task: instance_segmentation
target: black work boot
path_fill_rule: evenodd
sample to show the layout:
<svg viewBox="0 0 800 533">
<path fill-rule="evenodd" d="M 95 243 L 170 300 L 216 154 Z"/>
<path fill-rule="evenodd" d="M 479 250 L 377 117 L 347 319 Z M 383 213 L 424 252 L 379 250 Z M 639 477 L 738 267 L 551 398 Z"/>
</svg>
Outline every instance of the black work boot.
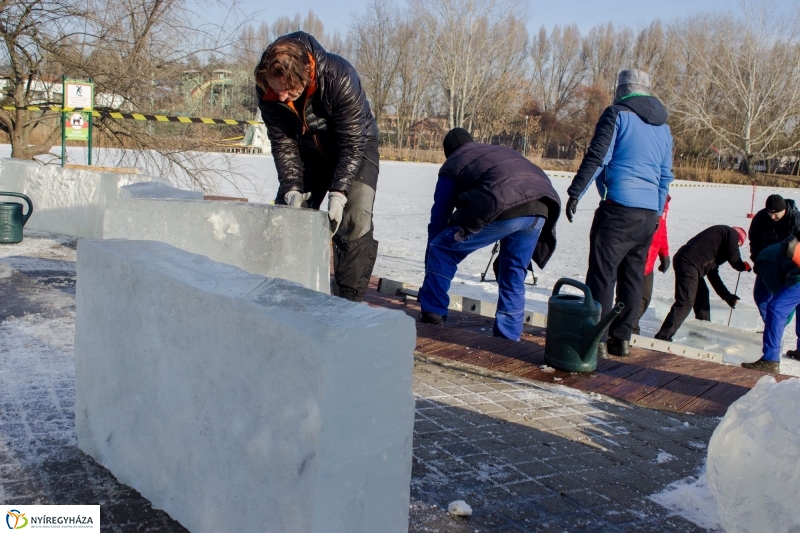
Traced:
<svg viewBox="0 0 800 533">
<path fill-rule="evenodd" d="M 745 368 L 759 371 L 767 373 L 772 373 L 776 374 L 780 372 L 780 366 L 779 362 L 768 361 L 764 360 L 760 360 L 750 363 L 742 363 L 741 367 Z"/>
<path fill-rule="evenodd" d="M 621 340 L 609 337 L 607 344 L 608 353 L 612 355 L 626 357 L 631 355 L 631 353 L 629 341 L 625 340 Z"/>
<path fill-rule="evenodd" d="M 786 357 L 790 359 L 799 360 L 800 362 L 800 350 L 789 350 L 785 355 Z"/>
<path fill-rule="evenodd" d="M 598 343 L 597 351 L 597 355 L 598 359 L 606 359 L 608 358 L 608 354 L 607 345 L 605 342 L 602 342 Z"/>
<path fill-rule="evenodd" d="M 418 322 L 439 325 L 443 325 L 446 320 L 446 317 L 436 313 L 422 311 L 418 317 Z"/>
</svg>

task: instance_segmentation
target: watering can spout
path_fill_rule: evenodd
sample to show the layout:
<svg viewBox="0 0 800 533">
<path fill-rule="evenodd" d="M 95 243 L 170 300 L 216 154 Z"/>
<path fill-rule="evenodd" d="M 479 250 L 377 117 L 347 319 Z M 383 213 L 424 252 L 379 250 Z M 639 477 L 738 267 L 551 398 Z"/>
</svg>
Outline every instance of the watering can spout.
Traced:
<svg viewBox="0 0 800 533">
<path fill-rule="evenodd" d="M 600 340 L 615 318 L 620 314 L 624 307 L 624 303 L 618 302 L 611 311 L 611 312 L 589 331 L 586 336 L 586 341 L 583 347 L 582 353 L 580 355 L 581 359 L 585 361 L 591 358 L 596 352 Z"/>
</svg>

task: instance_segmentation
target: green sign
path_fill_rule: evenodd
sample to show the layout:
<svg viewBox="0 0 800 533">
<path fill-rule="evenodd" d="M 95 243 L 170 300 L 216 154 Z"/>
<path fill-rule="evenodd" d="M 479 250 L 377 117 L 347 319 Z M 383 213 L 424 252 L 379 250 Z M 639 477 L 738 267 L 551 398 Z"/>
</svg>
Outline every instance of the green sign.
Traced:
<svg viewBox="0 0 800 533">
<path fill-rule="evenodd" d="M 65 139 L 70 140 L 88 141 L 90 137 L 89 113 L 77 112 L 73 112 L 69 113 L 64 113 L 65 121 L 64 125 Z"/>
</svg>

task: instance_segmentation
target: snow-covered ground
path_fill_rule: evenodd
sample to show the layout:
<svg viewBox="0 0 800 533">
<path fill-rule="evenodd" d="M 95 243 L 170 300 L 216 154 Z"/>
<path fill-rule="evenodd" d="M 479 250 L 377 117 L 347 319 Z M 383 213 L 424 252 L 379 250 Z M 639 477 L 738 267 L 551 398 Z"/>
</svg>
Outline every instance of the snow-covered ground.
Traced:
<svg viewBox="0 0 800 533">
<path fill-rule="evenodd" d="M 423 261 L 427 232 L 427 226 L 439 165 L 420 163 L 382 161 L 374 212 L 375 235 L 380 243 L 374 275 L 419 285 L 424 277 Z M 749 228 L 750 221 L 746 216 L 750 211 L 753 188 L 746 186 L 705 184 L 690 182 L 675 182 L 669 191 L 672 197 L 668 222 L 669 243 L 672 255 L 689 239 L 707 227 L 720 224 Z M 562 214 L 557 227 L 558 245 L 555 253 L 544 271 L 537 271 L 538 286 L 527 286 L 526 306 L 530 309 L 544 311 L 554 283 L 562 277 L 584 280 L 587 265 L 589 227 L 600 197 L 593 188 L 580 202 L 574 223 L 569 223 Z M 210 194 L 245 197 L 254 202 L 268 202 L 274 199 L 278 184 L 272 156 L 241 154 L 205 154 L 204 158 L 217 168 L 230 168 L 243 177 L 232 180 L 229 173 L 221 170 Z M 710 351 L 724 351 L 726 342 L 735 347 L 735 354 L 726 353 L 726 359 L 733 363 L 760 358 L 760 323 L 749 331 L 717 326 L 706 335 L 698 336 L 697 331 L 705 333 L 705 325 L 690 319 L 685 329 L 695 332 L 685 340 Z M 452 292 L 484 300 L 497 300 L 497 284 L 481 282 L 480 277 L 490 259 L 490 247 L 473 254 L 462 263 L 453 284 Z M 654 298 L 671 302 L 674 291 L 674 276 L 672 268 L 665 274 L 656 271 Z M 778 193 L 785 197 L 800 200 L 800 189 L 758 187 L 755 200 L 755 209 L 760 210 L 769 194 Z M 753 273 L 742 273 L 736 293 L 742 298 L 742 305 L 752 307 Z M 661 324 L 652 305 L 641 321 L 643 335 L 653 335 Z M 120 152 L 95 150 L 95 165 L 120 164 Z M 731 291 L 736 289 L 738 273 L 725 264 L 720 269 L 721 277 Z M 566 178 L 552 178 L 554 186 L 564 201 L 570 180 Z M 785 329 L 784 350 L 794 348 L 796 338 L 793 325 Z M 712 301 L 725 322 L 730 310 L 712 291 Z M 784 359 L 782 372 L 800 375 L 800 363 Z M 74 162 L 85 163 L 85 150 L 70 148 L 69 157 Z M 0 158 L 10 155 L 10 145 L 0 145 Z M 742 255 L 749 260 L 749 249 L 745 244 Z"/>
</svg>

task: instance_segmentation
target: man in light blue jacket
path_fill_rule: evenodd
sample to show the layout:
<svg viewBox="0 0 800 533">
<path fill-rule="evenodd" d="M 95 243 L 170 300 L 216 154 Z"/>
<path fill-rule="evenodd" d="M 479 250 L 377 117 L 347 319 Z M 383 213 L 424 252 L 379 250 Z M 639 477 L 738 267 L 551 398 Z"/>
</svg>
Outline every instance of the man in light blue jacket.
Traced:
<svg viewBox="0 0 800 533">
<path fill-rule="evenodd" d="M 595 299 L 601 303 L 604 315 L 612 310 L 616 284 L 616 299 L 626 307 L 612 324 L 598 350 L 600 357 L 608 353 L 621 356 L 630 355 L 629 342 L 641 299 L 646 256 L 668 194 L 669 185 L 672 180 L 672 136 L 667 122 L 667 111 L 659 100 L 650 94 L 650 77 L 646 72 L 638 70 L 622 70 L 619 75 L 614 104 L 605 109 L 599 120 L 589 147 L 568 191 L 569 199 L 566 205 L 567 219 L 572 222 L 579 200 L 595 181 L 601 200 L 590 229 L 590 253 L 586 281 Z"/>
</svg>

